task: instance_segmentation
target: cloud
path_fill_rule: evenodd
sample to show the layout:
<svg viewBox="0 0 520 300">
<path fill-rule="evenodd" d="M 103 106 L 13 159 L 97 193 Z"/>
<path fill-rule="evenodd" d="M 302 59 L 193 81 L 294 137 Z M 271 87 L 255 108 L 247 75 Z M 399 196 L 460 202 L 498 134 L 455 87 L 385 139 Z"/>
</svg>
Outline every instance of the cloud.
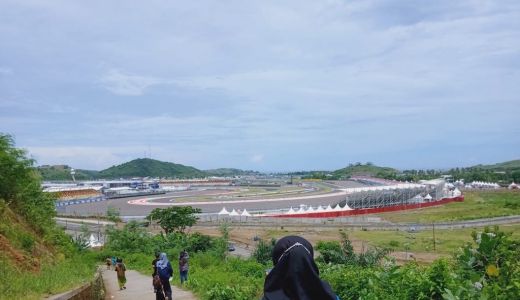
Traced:
<svg viewBox="0 0 520 300">
<path fill-rule="evenodd" d="M 264 158 L 264 155 L 262 154 L 256 154 L 251 157 L 251 162 L 255 163 L 259 163 L 263 162 Z"/>
<path fill-rule="evenodd" d="M 16 63 L 16 73 L 7 66 L 0 67 L 0 113 L 4 131 L 14 134 L 20 144 L 36 147 L 73 147 L 82 145 L 103 157 L 106 163 L 138 156 L 151 144 L 158 158 L 205 167 L 233 166 L 243 168 L 294 169 L 340 167 L 352 161 L 381 161 L 393 166 L 422 163 L 464 165 L 465 153 L 470 150 L 478 160 L 508 160 L 520 145 L 519 139 L 509 139 L 509 144 L 495 137 L 517 136 L 520 131 L 518 97 L 520 90 L 520 3 L 516 1 L 485 2 L 440 0 L 428 4 L 411 2 L 378 0 L 356 1 L 301 1 L 297 2 L 257 1 L 228 5 L 215 1 L 129 5 L 109 4 L 97 1 L 79 2 L 4 1 L 0 3 L 0 39 L 10 42 L 3 45 L 0 61 Z M 71 148 L 77 157 L 61 157 L 86 165 L 99 165 L 87 151 Z M 423 149 L 434 149 L 441 144 L 450 149 L 449 156 Z M 40 152 L 58 161 L 59 150 Z M 402 152 L 407 159 L 397 159 Z M 95 145 L 105 145 L 102 151 Z M 487 151 L 472 151 L 472 147 Z"/>
<path fill-rule="evenodd" d="M 165 82 L 165 81 L 159 78 L 150 77 L 128 74 L 116 69 L 111 69 L 106 73 L 102 76 L 101 81 L 105 88 L 111 92 L 117 95 L 126 96 L 140 96 L 144 94 L 147 89 L 153 86 L 161 84 Z"/>
</svg>

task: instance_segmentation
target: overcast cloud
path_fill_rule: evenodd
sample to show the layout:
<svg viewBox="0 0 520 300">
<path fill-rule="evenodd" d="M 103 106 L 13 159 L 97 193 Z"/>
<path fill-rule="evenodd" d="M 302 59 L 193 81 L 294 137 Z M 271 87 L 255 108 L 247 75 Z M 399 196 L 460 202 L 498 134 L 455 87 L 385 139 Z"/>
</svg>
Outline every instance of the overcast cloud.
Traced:
<svg viewBox="0 0 520 300">
<path fill-rule="evenodd" d="M 0 131 L 14 135 L 18 147 L 26 148 L 39 164 L 68 164 L 76 168 L 103 169 L 135 158 L 149 156 L 156 159 L 191 165 L 201 169 L 228 167 L 269 171 L 336 169 L 357 161 L 401 168 L 441 168 L 500 162 L 520 158 L 520 1 L 378 1 L 65 1 L 4 1 L 0 3 Z"/>
</svg>

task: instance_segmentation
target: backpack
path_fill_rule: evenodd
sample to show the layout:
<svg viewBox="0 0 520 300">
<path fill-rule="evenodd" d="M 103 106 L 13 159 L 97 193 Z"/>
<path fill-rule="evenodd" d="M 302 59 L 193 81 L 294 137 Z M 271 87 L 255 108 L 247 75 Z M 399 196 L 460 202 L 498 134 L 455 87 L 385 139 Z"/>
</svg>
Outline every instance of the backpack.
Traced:
<svg viewBox="0 0 520 300">
<path fill-rule="evenodd" d="M 155 275 L 153 278 L 153 284 L 154 288 L 160 290 L 158 289 L 162 289 L 162 285 L 159 275 Z"/>
<path fill-rule="evenodd" d="M 164 289 L 163 288 L 159 275 L 155 275 L 154 277 L 153 275 L 153 284 L 156 295 L 156 299 L 163 300 L 165 299 Z"/>
</svg>

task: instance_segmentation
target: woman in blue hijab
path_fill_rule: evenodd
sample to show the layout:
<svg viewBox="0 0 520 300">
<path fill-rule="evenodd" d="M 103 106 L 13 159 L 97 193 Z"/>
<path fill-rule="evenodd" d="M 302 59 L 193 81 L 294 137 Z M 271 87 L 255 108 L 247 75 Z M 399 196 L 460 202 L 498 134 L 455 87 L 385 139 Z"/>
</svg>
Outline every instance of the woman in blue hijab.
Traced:
<svg viewBox="0 0 520 300">
<path fill-rule="evenodd" d="M 159 257 L 159 259 L 156 264 L 157 270 L 157 272 L 160 278 L 163 288 L 165 295 L 166 296 L 168 300 L 172 300 L 172 292 L 169 280 L 173 275 L 173 269 L 167 257 L 166 253 L 161 253 Z"/>
</svg>

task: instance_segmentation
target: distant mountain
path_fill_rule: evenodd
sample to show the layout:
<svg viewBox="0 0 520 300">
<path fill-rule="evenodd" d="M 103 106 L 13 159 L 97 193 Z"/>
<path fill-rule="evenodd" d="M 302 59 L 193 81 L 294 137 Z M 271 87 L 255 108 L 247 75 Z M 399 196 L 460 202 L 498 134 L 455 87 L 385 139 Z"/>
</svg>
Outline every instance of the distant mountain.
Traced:
<svg viewBox="0 0 520 300">
<path fill-rule="evenodd" d="M 206 173 L 193 167 L 169 162 L 164 162 L 157 160 L 145 158 L 137 159 L 103 170 L 98 173 L 98 178 L 120 178 L 143 177 L 155 177 L 178 178 L 196 178 L 207 177 Z"/>
<path fill-rule="evenodd" d="M 257 171 L 248 170 L 244 170 L 232 168 L 220 168 L 216 169 L 205 170 L 203 171 L 209 175 L 209 176 L 228 177 L 239 176 L 254 175 L 258 175 L 261 173 Z"/>
<path fill-rule="evenodd" d="M 385 167 L 376 166 L 370 163 L 365 164 L 361 164 L 352 164 L 344 168 L 333 171 L 331 174 L 333 178 L 348 178 L 352 176 L 371 176 L 376 177 L 385 178 L 396 175 L 398 172 L 396 169 Z"/>
<path fill-rule="evenodd" d="M 498 163 L 490 165 L 481 165 L 481 164 L 471 167 L 473 168 L 477 168 L 494 171 L 500 171 L 515 170 L 520 169 L 520 160 L 511 160 L 513 161 L 508 161 L 500 163 Z"/>
<path fill-rule="evenodd" d="M 57 181 L 65 181 L 69 180 L 72 181 L 72 177 L 70 173 L 71 167 L 67 165 L 43 165 L 45 166 L 40 166 L 35 169 L 41 176 L 43 180 L 50 181 L 56 180 Z M 87 170 L 75 169 L 75 173 L 74 177 L 78 180 L 92 180 L 97 178 L 99 171 Z"/>
</svg>

